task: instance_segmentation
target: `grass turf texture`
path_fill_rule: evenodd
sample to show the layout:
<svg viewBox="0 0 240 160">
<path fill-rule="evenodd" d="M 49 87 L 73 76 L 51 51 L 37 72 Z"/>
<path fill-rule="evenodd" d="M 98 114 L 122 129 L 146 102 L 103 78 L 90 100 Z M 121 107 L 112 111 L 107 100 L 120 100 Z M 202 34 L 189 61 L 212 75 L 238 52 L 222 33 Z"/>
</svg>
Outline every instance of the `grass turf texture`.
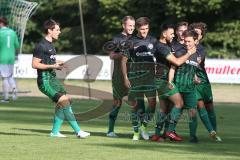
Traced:
<svg viewBox="0 0 240 160">
<path fill-rule="evenodd" d="M 133 159 L 137 160 L 144 159 L 197 159 L 219 159 L 223 160 L 230 159 L 240 159 L 240 151 L 239 146 L 240 142 L 239 113 L 240 109 L 238 104 L 234 104 L 216 103 L 215 106 L 217 114 L 219 133 L 223 140 L 223 143 L 217 143 L 211 140 L 206 130 L 199 119 L 198 132 L 199 144 L 190 144 L 188 141 L 188 123 L 182 118 L 177 128 L 178 133 L 183 136 L 185 142 L 177 143 L 168 141 L 163 143 L 158 143 L 142 140 L 135 142 L 131 141 L 132 135 L 131 123 L 129 119 L 129 109 L 125 104 L 122 108 L 117 121 L 115 131 L 121 137 L 116 139 L 106 137 L 108 115 L 86 122 L 80 122 L 82 129 L 91 132 L 91 136 L 87 139 L 77 139 L 69 125 L 65 122 L 61 129 L 62 133 L 69 137 L 62 139 L 48 137 L 52 126 L 52 120 L 54 109 L 54 105 L 47 98 L 37 97 L 20 97 L 18 101 L 7 104 L 0 104 L 0 159 L 17 160 L 50 160 L 54 159 L 61 160 L 69 159 L 104 160 L 112 159 L 116 160 Z M 88 110 L 90 106 L 96 105 L 99 101 L 78 100 L 74 100 L 73 111 L 84 111 Z M 149 124 L 149 131 L 154 131 L 154 123 Z"/>
</svg>

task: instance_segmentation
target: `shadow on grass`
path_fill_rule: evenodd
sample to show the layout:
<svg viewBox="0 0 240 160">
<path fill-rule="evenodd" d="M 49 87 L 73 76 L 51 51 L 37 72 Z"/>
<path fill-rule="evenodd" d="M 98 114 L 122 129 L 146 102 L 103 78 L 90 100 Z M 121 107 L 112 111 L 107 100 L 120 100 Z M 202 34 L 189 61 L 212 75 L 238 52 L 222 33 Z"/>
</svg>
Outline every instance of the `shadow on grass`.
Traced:
<svg viewBox="0 0 240 160">
<path fill-rule="evenodd" d="M 22 131 L 33 132 L 35 133 L 48 134 L 52 131 L 51 130 L 43 129 L 34 129 L 18 128 L 13 128 L 11 129 Z M 90 132 L 91 134 L 91 136 L 96 137 L 106 137 L 106 133 L 104 132 L 95 132 L 87 131 Z M 132 135 L 133 134 L 124 134 L 120 133 L 118 134 L 120 138 L 125 138 L 129 139 Z M 61 131 L 62 134 L 66 134 L 71 135 L 75 132 L 73 131 Z M 88 130 L 84 130 L 86 131 Z"/>
<path fill-rule="evenodd" d="M 141 141 L 136 143 L 131 140 L 132 135 L 128 133 L 126 134 L 118 134 L 120 138 L 119 139 L 110 139 L 102 138 L 104 142 L 100 144 L 94 141 L 89 140 L 90 145 L 101 147 L 121 149 L 125 149 L 134 150 L 134 149 L 160 151 L 165 152 L 171 154 L 182 152 L 191 154 L 198 153 L 202 153 L 211 155 L 232 156 L 240 157 L 240 151 L 239 147 L 240 139 L 239 134 L 240 130 L 238 126 L 239 112 L 239 105 L 232 105 L 227 106 L 227 108 L 225 104 L 220 104 L 216 105 L 217 115 L 224 115 L 224 120 L 218 119 L 220 131 L 221 134 L 224 135 L 223 139 L 223 143 L 219 144 L 213 142 L 208 139 L 205 135 L 203 136 L 206 132 L 204 131 L 200 136 L 199 134 L 200 143 L 196 145 L 190 144 L 187 141 L 187 137 L 185 140 L 187 142 L 180 143 L 164 142 L 166 143 L 157 143 Z M 36 124 L 36 125 L 45 123 L 52 124 L 52 119 L 54 111 L 52 107 L 49 107 L 50 102 L 47 98 L 35 97 L 30 98 L 28 97 L 24 97 L 16 102 L 11 102 L 8 104 L 0 104 L 0 118 L 1 122 L 8 124 L 12 126 L 17 123 L 20 124 Z M 101 139 L 101 137 L 106 137 L 106 132 L 101 132 L 102 130 L 107 129 L 107 115 L 106 118 L 97 119 L 85 122 L 80 122 L 81 125 L 95 130 L 95 132 L 91 132 L 91 136 Z M 52 130 L 39 129 L 13 128 L 17 130 L 29 132 L 30 133 L 16 133 L 0 132 L 0 135 L 34 135 L 41 136 L 41 134 L 48 135 Z M 120 128 L 119 130 L 122 132 L 124 131 L 120 127 L 124 127 L 124 130 L 127 127 L 131 128 L 130 121 L 119 121 L 119 118 L 115 126 Z M 62 131 L 63 134 L 70 135 L 74 135 L 74 133 L 69 131 Z M 87 105 L 83 107 L 87 107 Z M 180 132 L 181 134 L 184 132 Z"/>
<path fill-rule="evenodd" d="M 129 139 L 130 140 L 132 136 L 132 134 L 128 133 L 123 133 L 125 134 L 121 133 L 117 133 L 117 134 L 119 137 L 118 138 L 114 138 L 108 137 L 106 136 L 106 132 L 91 132 L 90 130 L 91 136 L 98 137 L 106 137 L 110 139 L 116 139 L 114 140 L 119 139 Z"/>
<path fill-rule="evenodd" d="M 35 133 L 46 134 L 50 134 L 51 130 L 43 129 L 32 129 L 18 128 L 12 128 L 14 129 L 22 131 L 32 132 Z M 74 132 L 66 131 L 61 131 L 62 134 L 72 135 L 73 133 Z"/>
<path fill-rule="evenodd" d="M 42 135 L 36 134 L 32 134 L 20 133 L 6 132 L 0 132 L 0 135 L 13 136 L 34 136 L 32 135 L 36 136 L 40 136 Z"/>
<path fill-rule="evenodd" d="M 1 120 L 2 122 L 13 123 L 23 123 L 27 124 L 40 123 L 50 123 L 52 122 L 52 118 L 55 110 L 54 107 L 55 104 L 51 102 L 48 98 L 40 97 L 20 97 L 19 100 L 15 101 L 10 101 L 10 103 L 0 103 L 0 114 Z M 78 100 L 73 99 L 74 104 L 72 108 L 75 113 L 83 112 L 87 110 L 93 106 L 99 103 L 98 101 L 94 100 L 88 101 L 90 100 L 84 100 L 76 99 Z"/>
<path fill-rule="evenodd" d="M 205 143 L 193 144 L 186 142 L 173 142 L 167 141 L 169 142 L 163 142 L 159 143 L 146 141 L 141 140 L 136 142 L 137 141 L 128 140 L 131 142 L 125 143 L 121 142 L 116 144 L 116 140 L 114 143 L 104 143 L 98 144 L 100 143 L 96 143 L 86 144 L 88 145 L 103 147 L 120 149 L 133 150 L 138 150 L 151 151 L 162 152 L 166 154 L 170 154 L 172 155 L 177 154 L 181 154 L 181 153 L 185 155 L 187 154 L 192 155 L 201 153 L 204 155 L 219 156 L 232 156 L 238 158 L 240 155 L 238 147 L 233 149 L 230 145 L 228 146 L 223 145 L 225 144 L 219 145 L 220 144 Z"/>
</svg>

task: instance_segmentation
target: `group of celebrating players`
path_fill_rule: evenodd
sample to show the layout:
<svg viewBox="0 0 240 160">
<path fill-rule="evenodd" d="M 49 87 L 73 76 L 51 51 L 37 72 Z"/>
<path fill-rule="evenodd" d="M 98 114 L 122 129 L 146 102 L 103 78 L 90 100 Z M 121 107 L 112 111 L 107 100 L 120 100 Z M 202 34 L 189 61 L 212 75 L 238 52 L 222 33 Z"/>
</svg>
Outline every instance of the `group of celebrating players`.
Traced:
<svg viewBox="0 0 240 160">
<path fill-rule="evenodd" d="M 113 96 L 113 106 L 109 116 L 109 123 L 107 137 L 118 137 L 114 131 L 114 127 L 122 102 L 123 97 L 128 96 L 128 101 L 131 108 L 131 118 L 133 130 L 133 136 L 132 140 L 139 140 L 141 136 L 145 140 L 151 139 L 152 141 L 161 142 L 167 139 L 175 141 L 183 141 L 182 137 L 176 133 L 176 125 L 182 114 L 183 109 L 187 109 L 189 114 L 189 131 L 190 135 L 189 142 L 194 143 L 198 143 L 197 132 L 197 113 L 212 138 L 216 141 L 221 141 L 221 139 L 217 134 L 216 116 L 213 105 L 213 100 L 211 86 L 205 68 L 205 52 L 204 47 L 200 44 L 206 32 L 207 28 L 206 23 L 199 22 L 188 25 L 188 22 L 180 22 L 175 26 L 171 24 L 162 24 L 160 27 L 160 37 L 157 39 L 149 35 L 150 21 L 148 17 L 141 17 L 135 20 L 133 16 L 125 16 L 122 21 L 123 31 L 114 37 L 112 41 L 117 46 L 125 45 L 130 47 L 117 47 L 110 52 L 110 58 L 114 60 L 114 69 L 112 78 Z M 155 134 L 151 136 L 147 130 L 147 125 L 152 119 L 155 114 L 156 116 Z M 160 107 L 155 113 L 156 107 L 156 97 L 159 98 Z M 147 98 L 148 106 L 145 108 L 144 98 Z M 138 33 L 134 34 L 135 26 Z"/>
<path fill-rule="evenodd" d="M 112 78 L 113 96 L 113 106 L 109 116 L 108 137 L 118 137 L 114 131 L 114 127 L 122 102 L 123 97 L 128 96 L 129 104 L 131 107 L 131 118 L 133 130 L 133 140 L 139 140 L 141 137 L 146 140 L 161 142 L 167 139 L 175 141 L 181 141 L 184 139 L 176 133 L 176 125 L 182 114 L 183 109 L 188 109 L 189 121 L 190 142 L 194 143 L 198 143 L 197 132 L 197 113 L 212 138 L 216 141 L 221 141 L 221 139 L 217 134 L 217 129 L 216 116 L 213 105 L 213 100 L 211 86 L 205 68 L 205 51 L 201 43 L 207 29 L 206 24 L 202 22 L 193 23 L 189 25 L 187 22 L 180 22 L 175 26 L 171 24 L 162 24 L 160 27 L 160 33 L 159 40 L 149 35 L 150 21 L 148 17 L 141 17 L 136 20 L 131 16 L 125 16 L 122 21 L 123 31 L 112 39 L 112 43 L 116 46 L 110 52 L 110 58 L 114 60 L 114 69 Z M 60 33 L 61 33 L 59 24 L 55 21 L 51 19 L 44 22 L 44 28 L 45 36 L 36 46 L 33 54 L 32 67 L 36 69 L 38 74 L 37 82 L 39 90 L 50 98 L 56 105 L 52 130 L 49 136 L 56 137 L 67 137 L 59 132 L 62 123 L 66 118 L 78 137 L 83 138 L 90 136 L 90 133 L 81 130 L 73 114 L 71 100 L 64 87 L 56 77 L 55 69 L 61 70 L 64 66 L 64 62 L 55 60 L 56 51 L 53 45 L 53 40 L 57 40 Z M 2 56 L 1 61 L 0 73 L 7 73 L 5 69 L 13 71 L 14 51 L 18 46 L 14 32 L 6 27 L 6 19 L 0 18 L 0 28 L 1 33 L 12 33 L 12 44 L 10 44 L 9 34 L 1 34 L 0 38 L 7 41 L 2 42 L 7 45 L 8 50 L 12 46 L 10 59 L 10 66 L 5 62 L 6 56 Z M 150 136 L 147 130 L 147 126 L 154 116 L 156 115 L 155 135 Z M 155 114 L 157 97 L 158 97 L 160 106 Z M 145 108 L 144 98 L 146 98 L 149 105 Z M 8 102 L 8 94 L 4 98 L 4 102 Z M 137 33 L 133 34 L 136 26 Z M 3 81 L 9 82 L 7 78 Z M 0 48 L 3 52 L 4 48 Z M 7 90 L 3 93 L 8 93 Z"/>
<path fill-rule="evenodd" d="M 109 114 L 108 137 L 118 137 L 114 131 L 114 127 L 122 102 L 123 97 L 128 96 L 129 104 L 131 107 L 131 118 L 133 130 L 133 140 L 136 141 L 141 137 L 146 140 L 161 142 L 167 139 L 175 141 L 181 141 L 184 139 L 176 133 L 176 125 L 182 114 L 183 109 L 187 109 L 189 114 L 189 128 L 190 136 L 189 141 L 192 143 L 198 143 L 197 132 L 197 113 L 208 131 L 210 136 L 216 141 L 221 141 L 221 139 L 217 134 L 216 116 L 213 105 L 213 101 L 211 85 L 204 67 L 205 63 L 205 51 L 201 41 L 206 32 L 206 24 L 201 22 L 189 24 L 186 22 L 180 22 L 175 26 L 171 24 L 162 24 L 160 28 L 160 36 L 158 40 L 149 35 L 150 21 L 148 17 L 141 17 L 136 20 L 131 16 L 125 16 L 122 21 L 123 31 L 118 35 L 114 37 L 110 46 L 110 58 L 114 60 L 114 69 L 112 78 L 113 96 L 113 107 Z M 55 69 L 60 70 L 64 67 L 64 62 L 55 60 L 56 51 L 52 43 L 54 39 L 57 40 L 60 33 L 60 27 L 58 23 L 51 19 L 44 22 L 45 37 L 37 44 L 33 54 L 32 67 L 37 69 L 38 75 L 37 83 L 40 91 L 56 103 L 53 126 L 50 136 L 55 137 L 67 137 L 60 133 L 60 128 L 65 118 L 69 123 L 78 137 L 83 138 L 90 136 L 90 133 L 83 131 L 78 124 L 73 113 L 71 100 L 64 87 L 56 77 Z M 157 115 L 154 135 L 150 136 L 147 130 L 147 126 L 154 116 Z M 160 107 L 155 114 L 157 97 L 159 98 Z M 146 98 L 149 105 L 145 108 L 144 98 Z M 136 26 L 137 33 L 133 34 Z"/>
</svg>

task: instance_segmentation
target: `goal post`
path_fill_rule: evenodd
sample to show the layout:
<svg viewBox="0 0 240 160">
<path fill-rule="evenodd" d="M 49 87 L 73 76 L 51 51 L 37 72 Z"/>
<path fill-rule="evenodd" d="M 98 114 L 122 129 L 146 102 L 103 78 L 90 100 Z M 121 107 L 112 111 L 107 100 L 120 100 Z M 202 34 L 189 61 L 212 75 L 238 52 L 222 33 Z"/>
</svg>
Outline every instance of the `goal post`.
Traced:
<svg viewBox="0 0 240 160">
<path fill-rule="evenodd" d="M 36 9 L 38 5 L 39 4 L 35 2 L 31 2 L 23 0 L 0 0 L 0 17 L 4 17 L 7 18 L 8 22 L 8 26 L 14 30 L 17 34 L 19 38 L 20 44 L 20 49 L 19 53 L 22 53 L 22 47 L 24 36 L 24 34 L 26 27 L 27 22 L 30 17 L 34 12 Z"/>
</svg>

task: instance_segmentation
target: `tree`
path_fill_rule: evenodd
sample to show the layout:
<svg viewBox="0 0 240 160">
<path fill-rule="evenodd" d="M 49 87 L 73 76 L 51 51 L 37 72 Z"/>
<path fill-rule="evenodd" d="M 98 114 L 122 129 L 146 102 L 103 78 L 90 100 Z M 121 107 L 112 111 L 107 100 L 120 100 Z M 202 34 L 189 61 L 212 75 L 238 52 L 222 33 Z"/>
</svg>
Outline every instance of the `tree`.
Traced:
<svg viewBox="0 0 240 160">
<path fill-rule="evenodd" d="M 175 24 L 180 21 L 185 20 L 189 22 L 197 22 L 202 21 L 208 24 L 208 33 L 204 40 L 204 44 L 208 49 L 210 57 L 222 57 L 226 58 L 235 57 L 240 57 L 240 49 L 239 26 L 240 12 L 239 8 L 240 4 L 240 0 L 156 0 L 130 0 L 83 0 L 83 13 L 88 54 L 103 54 L 102 49 L 103 44 L 121 31 L 121 19 L 126 15 L 131 15 L 137 18 L 141 16 L 148 16 L 151 20 L 151 34 L 157 37 L 159 34 L 159 26 L 163 23 L 171 23 Z M 41 28 L 43 21 L 47 18 L 51 17 L 57 20 L 61 23 L 62 33 L 59 41 L 55 43 L 59 52 L 80 54 L 83 53 L 82 40 L 80 24 L 78 0 L 53 0 L 49 1 L 45 0 L 37 0 L 40 2 L 40 6 L 34 16 L 30 20 L 27 26 L 23 49 L 24 53 L 31 53 L 34 47 L 34 43 L 40 39 L 42 35 Z"/>
</svg>

